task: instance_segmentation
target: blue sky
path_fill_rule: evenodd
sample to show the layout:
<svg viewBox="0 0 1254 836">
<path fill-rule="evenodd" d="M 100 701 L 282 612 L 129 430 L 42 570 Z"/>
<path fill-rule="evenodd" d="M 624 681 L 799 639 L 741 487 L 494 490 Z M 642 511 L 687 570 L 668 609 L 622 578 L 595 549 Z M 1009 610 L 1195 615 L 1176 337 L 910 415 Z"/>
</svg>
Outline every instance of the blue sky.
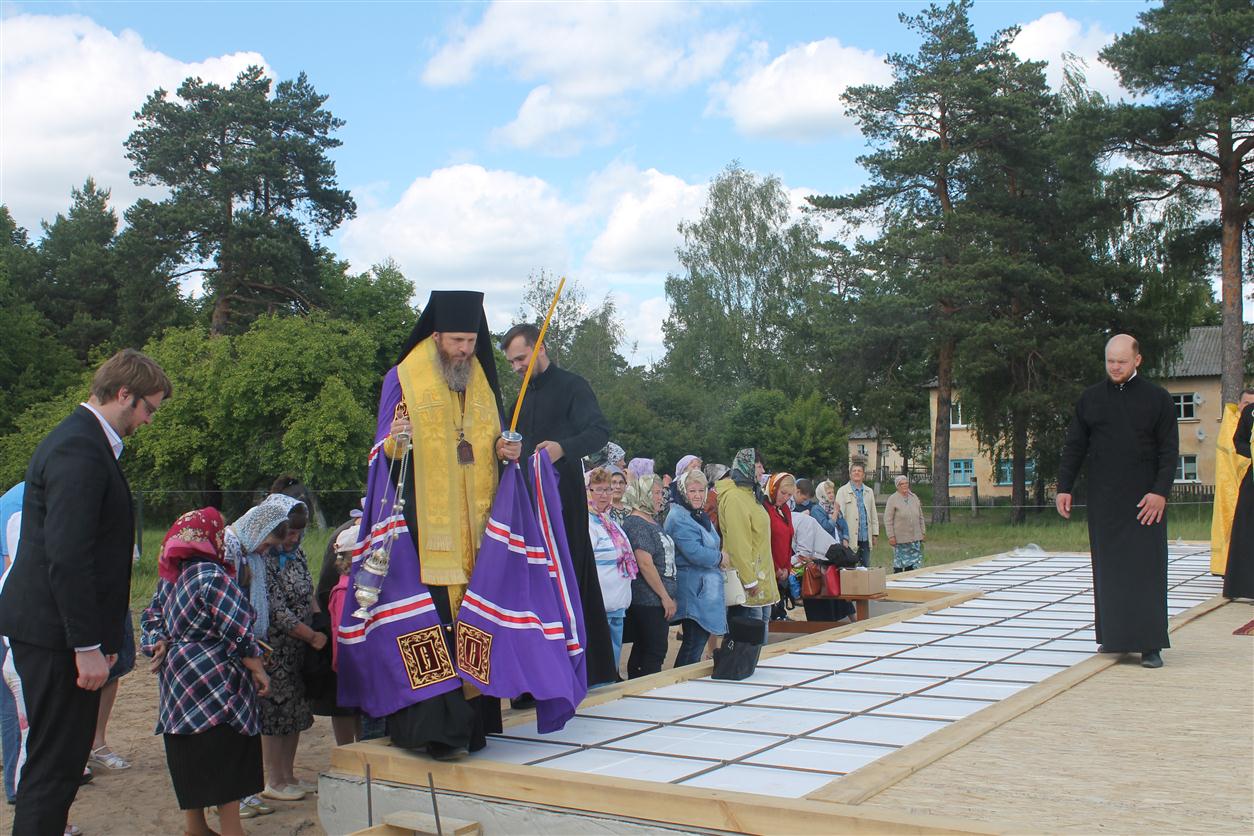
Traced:
<svg viewBox="0 0 1254 836">
<path fill-rule="evenodd" d="M 328 242 L 357 269 L 393 257 L 418 286 L 420 299 L 434 286 L 485 289 L 494 328 L 507 325 L 527 273 L 540 268 L 577 277 L 593 298 L 612 292 L 624 313 L 641 362 L 661 356 L 662 279 L 675 265 L 676 224 L 699 213 L 707 181 L 734 158 L 756 172 L 778 175 L 799 202 L 805 194 L 842 192 L 858 187 L 863 141 L 838 105 L 846 85 L 887 80 L 883 57 L 918 45 L 896 15 L 920 11 L 924 4 L 900 2 L 646 3 L 99 3 L 3 3 L 0 33 L 0 199 L 31 232 L 67 204 L 70 189 L 90 175 L 112 190 L 119 210 L 145 192 L 129 183 L 121 144 L 145 95 L 194 74 L 226 84 L 249 63 L 263 63 L 277 79 L 305 72 L 345 124 L 335 156 L 341 185 L 353 191 L 361 211 Z M 1064 50 L 1087 59 L 1093 86 L 1118 97 L 1116 80 L 1095 55 L 1113 36 L 1134 27 L 1142 2 L 985 2 L 976 2 L 972 17 L 981 38 L 1011 24 L 1025 27 L 1015 47 L 1024 57 L 1051 61 L 1052 79 Z"/>
</svg>

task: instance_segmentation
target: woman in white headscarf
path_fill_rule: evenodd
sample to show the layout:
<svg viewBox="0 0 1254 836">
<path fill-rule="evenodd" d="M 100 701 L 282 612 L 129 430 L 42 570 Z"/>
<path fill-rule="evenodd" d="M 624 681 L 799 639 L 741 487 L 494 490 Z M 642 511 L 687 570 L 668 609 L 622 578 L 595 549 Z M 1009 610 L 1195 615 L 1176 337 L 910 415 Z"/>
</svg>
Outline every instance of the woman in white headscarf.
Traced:
<svg viewBox="0 0 1254 836">
<path fill-rule="evenodd" d="M 267 782 L 263 797 L 284 801 L 300 800 L 317 785 L 299 780 L 294 773 L 294 764 L 300 733 L 313 725 L 301 672 L 307 646 L 319 651 L 327 644 L 327 636 L 311 627 L 314 604 L 312 578 L 300 543 L 309 518 L 308 506 L 300 500 L 284 494 L 270 494 L 263 503 L 285 509 L 288 527 L 284 540 L 264 555 L 268 617 L 268 640 L 273 649 L 266 664 L 271 679 L 269 696 L 260 700 L 262 743 Z"/>
</svg>

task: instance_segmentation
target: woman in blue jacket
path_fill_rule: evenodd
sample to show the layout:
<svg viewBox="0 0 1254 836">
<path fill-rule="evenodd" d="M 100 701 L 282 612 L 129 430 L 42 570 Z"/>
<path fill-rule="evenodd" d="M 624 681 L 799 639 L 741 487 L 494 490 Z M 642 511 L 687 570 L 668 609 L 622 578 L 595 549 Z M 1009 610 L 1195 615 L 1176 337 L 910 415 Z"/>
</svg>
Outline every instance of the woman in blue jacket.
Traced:
<svg viewBox="0 0 1254 836">
<path fill-rule="evenodd" d="M 677 610 L 673 620 L 683 626 L 683 640 L 675 662 L 677 667 L 699 662 L 710 635 L 721 636 L 727 632 L 726 609 L 724 597 L 723 571 L 730 566 L 728 555 L 721 550 L 719 535 L 704 510 L 708 482 L 701 470 L 689 470 L 680 475 L 676 499 L 665 519 L 664 530 L 675 541 L 677 574 Z"/>
</svg>

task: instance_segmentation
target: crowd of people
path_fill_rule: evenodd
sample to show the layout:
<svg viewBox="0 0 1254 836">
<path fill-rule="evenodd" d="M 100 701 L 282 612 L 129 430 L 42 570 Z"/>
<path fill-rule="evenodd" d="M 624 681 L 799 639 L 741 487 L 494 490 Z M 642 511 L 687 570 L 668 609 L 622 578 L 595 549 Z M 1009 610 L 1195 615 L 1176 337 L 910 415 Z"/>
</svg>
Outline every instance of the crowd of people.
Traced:
<svg viewBox="0 0 1254 836">
<path fill-rule="evenodd" d="M 695 453 L 679 458 L 673 473 L 657 475 L 653 459 L 627 457 L 621 446 L 612 442 L 585 461 L 589 528 L 617 670 L 622 644 L 632 644 L 625 669 L 628 679 L 659 672 L 668 653 L 671 627 L 680 627 L 680 642 L 674 665 L 683 666 L 710 658 L 721 637 L 728 633 L 728 617 L 745 616 L 760 620 L 789 619 L 788 611 L 802 605 L 807 621 L 837 622 L 854 617 L 851 602 L 824 595 L 803 596 L 801 579 L 808 564 L 839 563 L 843 553 L 862 567 L 869 567 L 872 548 L 881 528 L 874 490 L 865 481 L 865 466 L 855 460 L 846 484 L 800 478 L 786 472 L 768 473 L 760 453 L 751 447 L 738 452 L 731 465 L 706 463 Z M 894 551 L 893 568 L 896 573 L 921 567 L 925 529 L 921 503 L 905 476 L 899 476 L 884 513 L 884 527 Z"/>
<path fill-rule="evenodd" d="M 333 533 L 316 583 L 301 545 L 313 503 L 298 479 L 280 476 L 266 497 L 230 523 L 213 507 L 190 510 L 175 520 L 160 545 L 156 587 L 142 616 L 139 646 L 159 680 L 156 732 L 162 736 L 173 789 L 189 835 L 212 833 L 205 811 L 214 809 L 221 834 L 242 834 L 242 821 L 317 791 L 293 771 L 301 734 L 318 714 L 330 717 L 337 745 L 388 734 L 395 745 L 451 760 L 482 747 L 501 726 L 501 696 L 542 709 L 552 694 L 501 692 L 487 658 L 462 655 L 476 640 L 459 615 L 468 601 L 484 616 L 473 629 L 489 648 L 496 627 L 563 642 L 530 676 L 533 686 L 551 672 L 580 679 L 568 692 L 569 716 L 588 688 L 659 672 L 679 628 L 675 666 L 698 664 L 747 623 L 765 639 L 769 623 L 801 605 L 807 621 L 837 623 L 854 617 L 850 601 L 806 586 L 817 565 L 868 567 L 881 527 L 892 548 L 894 572 L 922 567 L 926 527 L 919 498 L 901 476 L 881 509 L 861 462 L 852 462 L 846 484 L 770 471 L 755 448 L 741 449 L 726 465 L 685 454 L 668 473 L 614 444 L 588 382 L 551 362 L 534 325 L 515 326 L 498 346 L 532 388 L 516 413 L 518 433 L 506 429 L 481 293 L 435 292 L 383 384 L 362 509 Z M 14 833 L 75 833 L 66 817 L 89 766 L 120 771 L 130 765 L 108 745 L 105 732 L 118 681 L 134 664 L 130 587 L 135 524 L 129 488 L 119 462 L 126 438 L 153 419 L 174 388 L 155 361 L 125 349 L 98 368 L 88 398 L 38 445 L 23 483 L 0 497 L 0 540 L 6 569 L 0 590 L 0 652 L 7 689 L 0 689 L 0 725 L 6 797 L 15 804 Z M 1165 641 L 1165 592 L 1154 586 L 1139 597 L 1163 603 L 1140 607 L 1119 574 L 1122 551 L 1103 526 L 1143 529 L 1166 559 L 1162 480 L 1175 438 L 1160 392 L 1135 381 L 1140 357 L 1131 339 L 1108 346 L 1109 381 L 1085 392 L 1068 437 L 1057 509 L 1070 515 L 1070 487 L 1084 456 L 1104 456 L 1102 413 L 1123 396 L 1153 401 L 1141 428 L 1162 446 L 1127 497 L 1151 487 L 1128 520 L 1095 502 L 1090 518 L 1095 574 L 1114 573 L 1097 604 L 1105 651 L 1142 650 L 1145 665 L 1158 666 Z M 530 492 L 558 593 L 545 612 L 539 597 L 522 611 L 495 610 L 473 568 L 488 539 L 533 561 L 533 547 L 511 521 L 490 516 L 503 473 Z M 1233 524 L 1226 596 L 1250 598 L 1250 479 L 1243 476 Z M 1234 450 L 1248 456 L 1254 404 L 1242 402 Z M 1111 474 L 1098 467 L 1096 491 Z"/>
</svg>

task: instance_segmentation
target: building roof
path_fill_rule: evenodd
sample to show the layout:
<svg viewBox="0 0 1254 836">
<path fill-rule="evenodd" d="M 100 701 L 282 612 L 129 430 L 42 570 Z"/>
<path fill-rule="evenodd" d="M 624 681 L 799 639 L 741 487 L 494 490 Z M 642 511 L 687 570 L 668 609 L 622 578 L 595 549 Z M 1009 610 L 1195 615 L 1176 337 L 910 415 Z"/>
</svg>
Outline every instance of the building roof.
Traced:
<svg viewBox="0 0 1254 836">
<path fill-rule="evenodd" d="M 849 440 L 878 439 L 878 433 L 876 429 L 872 428 L 870 429 L 856 429 L 850 432 L 848 436 Z"/>
<path fill-rule="evenodd" d="M 1199 326 L 1192 328 L 1179 348 L 1178 356 L 1163 368 L 1162 378 L 1217 377 L 1221 375 L 1221 326 Z M 1244 344 L 1247 348 L 1254 339 L 1254 328 L 1245 325 Z"/>
</svg>

